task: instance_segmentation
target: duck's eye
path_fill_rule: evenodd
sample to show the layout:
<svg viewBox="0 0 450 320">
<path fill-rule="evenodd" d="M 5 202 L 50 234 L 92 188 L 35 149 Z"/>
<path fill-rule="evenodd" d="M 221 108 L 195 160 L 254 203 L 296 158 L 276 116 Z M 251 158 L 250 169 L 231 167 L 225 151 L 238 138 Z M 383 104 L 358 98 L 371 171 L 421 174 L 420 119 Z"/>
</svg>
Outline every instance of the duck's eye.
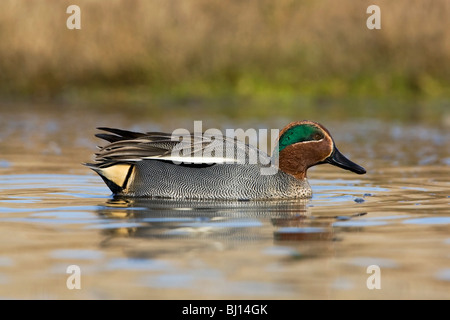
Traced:
<svg viewBox="0 0 450 320">
<path fill-rule="evenodd" d="M 319 140 L 323 139 L 323 135 L 320 133 L 315 133 L 313 136 L 313 140 Z"/>
</svg>

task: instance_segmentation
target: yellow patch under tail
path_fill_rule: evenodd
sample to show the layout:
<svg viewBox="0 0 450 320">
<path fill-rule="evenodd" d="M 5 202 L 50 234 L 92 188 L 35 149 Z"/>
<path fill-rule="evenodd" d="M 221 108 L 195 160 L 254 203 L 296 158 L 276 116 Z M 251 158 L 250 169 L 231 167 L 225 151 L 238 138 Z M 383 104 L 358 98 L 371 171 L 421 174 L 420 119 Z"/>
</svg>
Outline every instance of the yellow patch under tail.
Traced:
<svg viewBox="0 0 450 320">
<path fill-rule="evenodd" d="M 127 187 L 133 178 L 134 169 L 134 165 L 130 164 L 117 164 L 102 168 L 90 165 L 87 165 L 92 169 L 99 174 L 113 193 L 117 194 L 127 189 Z"/>
</svg>

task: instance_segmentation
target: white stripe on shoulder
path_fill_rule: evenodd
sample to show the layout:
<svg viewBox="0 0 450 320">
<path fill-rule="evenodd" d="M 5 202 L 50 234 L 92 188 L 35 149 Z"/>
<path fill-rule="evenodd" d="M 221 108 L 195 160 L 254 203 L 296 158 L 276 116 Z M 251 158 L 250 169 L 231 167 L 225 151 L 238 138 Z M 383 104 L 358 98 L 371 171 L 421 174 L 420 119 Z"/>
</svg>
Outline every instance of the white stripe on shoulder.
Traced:
<svg viewBox="0 0 450 320">
<path fill-rule="evenodd" d="M 145 157 L 141 158 L 142 160 L 146 159 L 151 160 L 162 160 L 171 161 L 178 164 L 179 163 L 202 164 L 214 164 L 237 163 L 238 161 L 237 159 L 220 157 L 191 157 L 185 156 L 187 157 L 177 156 L 179 157 L 173 156 L 154 156 L 150 157 Z"/>
</svg>

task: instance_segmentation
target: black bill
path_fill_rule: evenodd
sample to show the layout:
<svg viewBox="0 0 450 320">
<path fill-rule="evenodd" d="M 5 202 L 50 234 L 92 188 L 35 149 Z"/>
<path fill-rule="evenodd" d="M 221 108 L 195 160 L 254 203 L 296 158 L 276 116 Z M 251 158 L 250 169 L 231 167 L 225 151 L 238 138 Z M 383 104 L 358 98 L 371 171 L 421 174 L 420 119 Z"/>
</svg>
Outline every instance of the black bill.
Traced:
<svg viewBox="0 0 450 320">
<path fill-rule="evenodd" d="M 323 162 L 328 163 L 329 163 L 336 166 L 353 172 L 359 174 L 365 174 L 366 170 L 362 167 L 353 162 L 348 159 L 335 147 L 334 146 L 334 150 L 332 154 Z"/>
</svg>

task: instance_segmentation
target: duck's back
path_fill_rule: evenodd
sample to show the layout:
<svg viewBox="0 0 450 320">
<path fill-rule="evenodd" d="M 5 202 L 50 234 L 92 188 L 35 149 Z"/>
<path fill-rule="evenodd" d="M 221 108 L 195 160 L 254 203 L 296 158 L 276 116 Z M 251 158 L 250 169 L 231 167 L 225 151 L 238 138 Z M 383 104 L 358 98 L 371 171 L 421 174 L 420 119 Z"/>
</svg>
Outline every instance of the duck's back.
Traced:
<svg viewBox="0 0 450 320">
<path fill-rule="evenodd" d="M 184 199 L 254 199 L 303 198 L 311 196 L 311 190 L 306 179 L 299 180 L 279 170 L 266 153 L 236 139 L 203 135 L 187 135 L 175 137 L 171 134 L 158 132 L 148 133 L 140 133 L 115 129 L 101 128 L 109 134 L 100 134 L 96 136 L 111 142 L 99 150 L 96 159 L 97 163 L 87 165 L 100 175 L 113 192 L 118 195 L 134 197 L 171 198 Z"/>
</svg>

